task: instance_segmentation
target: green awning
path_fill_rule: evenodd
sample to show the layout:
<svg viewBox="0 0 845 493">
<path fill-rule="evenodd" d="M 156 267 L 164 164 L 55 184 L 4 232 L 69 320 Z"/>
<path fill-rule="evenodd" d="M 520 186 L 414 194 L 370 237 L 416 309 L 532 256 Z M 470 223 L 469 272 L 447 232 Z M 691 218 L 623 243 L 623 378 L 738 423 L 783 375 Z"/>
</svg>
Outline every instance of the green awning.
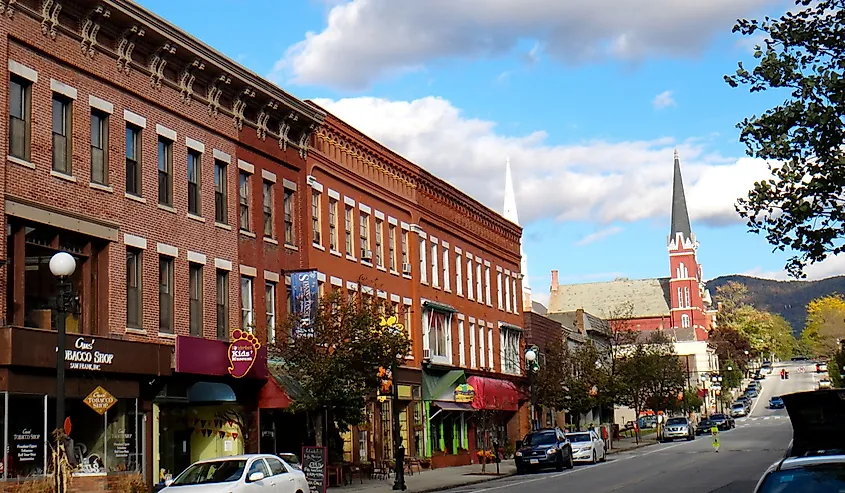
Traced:
<svg viewBox="0 0 845 493">
<path fill-rule="evenodd" d="M 423 370 L 422 379 L 422 392 L 423 400 L 431 401 L 432 400 L 444 400 L 440 398 L 451 388 L 460 383 L 466 383 L 466 377 L 463 370 L 451 370 L 442 375 L 433 375 Z M 453 396 L 448 400 L 455 400 Z"/>
<path fill-rule="evenodd" d="M 269 375 L 279 384 L 279 386 L 283 389 L 290 399 L 295 401 L 302 395 L 303 389 L 299 382 L 290 376 L 285 370 L 283 365 L 278 362 L 268 361 L 267 366 Z"/>
<path fill-rule="evenodd" d="M 457 313 L 457 309 L 447 304 L 434 301 L 427 300 L 423 302 L 423 307 L 443 312 L 453 313 Z"/>
</svg>

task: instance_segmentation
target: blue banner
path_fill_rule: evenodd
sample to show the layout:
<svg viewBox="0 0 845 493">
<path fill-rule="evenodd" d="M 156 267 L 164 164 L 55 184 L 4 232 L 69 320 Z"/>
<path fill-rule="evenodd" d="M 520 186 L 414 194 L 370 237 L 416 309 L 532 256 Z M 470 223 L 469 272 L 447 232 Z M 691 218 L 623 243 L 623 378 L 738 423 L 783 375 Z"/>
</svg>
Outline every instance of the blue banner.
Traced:
<svg viewBox="0 0 845 493">
<path fill-rule="evenodd" d="M 318 287 L 317 270 L 311 271 L 291 273 L 291 283 L 292 307 L 293 315 L 299 318 L 294 330 L 293 336 L 313 336 L 313 330 L 312 324 L 316 317 L 319 303 L 318 296 Z"/>
</svg>

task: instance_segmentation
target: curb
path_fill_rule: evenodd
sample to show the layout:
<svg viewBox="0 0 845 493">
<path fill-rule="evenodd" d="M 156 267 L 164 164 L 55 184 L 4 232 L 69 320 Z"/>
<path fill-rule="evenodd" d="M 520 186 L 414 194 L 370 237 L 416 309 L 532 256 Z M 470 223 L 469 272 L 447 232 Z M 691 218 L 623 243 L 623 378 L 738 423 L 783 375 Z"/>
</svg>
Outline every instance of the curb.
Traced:
<svg viewBox="0 0 845 493">
<path fill-rule="evenodd" d="M 447 490 L 489 482 L 503 479 L 515 476 L 516 472 L 512 472 L 508 473 L 503 473 L 498 476 L 482 479 L 475 481 L 466 481 L 452 484 L 426 488 L 415 490 L 411 489 L 405 490 L 411 493 L 429 493 Z"/>
<path fill-rule="evenodd" d="M 610 455 L 620 453 L 650 446 L 658 444 L 656 442 L 648 443 L 644 442 L 642 443 L 633 445 L 633 446 L 623 449 L 612 449 L 609 451 L 607 451 L 607 455 Z"/>
</svg>

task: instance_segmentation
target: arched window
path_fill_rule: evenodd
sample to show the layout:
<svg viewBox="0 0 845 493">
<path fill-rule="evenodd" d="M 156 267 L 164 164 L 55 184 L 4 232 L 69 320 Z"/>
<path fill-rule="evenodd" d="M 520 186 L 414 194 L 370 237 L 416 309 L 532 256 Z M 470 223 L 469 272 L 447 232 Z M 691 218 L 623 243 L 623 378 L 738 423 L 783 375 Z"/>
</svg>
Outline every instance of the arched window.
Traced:
<svg viewBox="0 0 845 493">
<path fill-rule="evenodd" d="M 682 328 L 689 328 L 690 326 L 690 318 L 688 314 L 682 314 L 681 319 L 681 324 Z"/>
</svg>

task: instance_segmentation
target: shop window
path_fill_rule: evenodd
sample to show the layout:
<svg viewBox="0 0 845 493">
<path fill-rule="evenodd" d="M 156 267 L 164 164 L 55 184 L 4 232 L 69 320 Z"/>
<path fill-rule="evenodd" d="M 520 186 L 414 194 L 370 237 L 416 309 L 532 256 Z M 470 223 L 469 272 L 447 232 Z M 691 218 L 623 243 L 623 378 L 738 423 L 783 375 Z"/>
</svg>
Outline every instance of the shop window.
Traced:
<svg viewBox="0 0 845 493">
<path fill-rule="evenodd" d="M 6 458 L 6 478 L 23 478 L 45 474 L 46 461 L 47 437 L 45 415 L 45 399 L 43 395 L 30 395 L 8 394 L 8 418 L 8 454 Z"/>
<path fill-rule="evenodd" d="M 424 455 L 425 435 L 425 429 L 423 417 L 423 402 L 419 401 L 416 401 L 411 404 L 413 407 L 413 449 L 418 457 Z M 419 398 L 419 387 L 415 386 L 413 391 L 415 400 Z"/>
<path fill-rule="evenodd" d="M 119 399 L 117 403 L 105 413 L 106 421 L 106 460 L 107 472 L 118 472 L 139 471 L 142 460 L 142 454 L 138 437 L 142 430 L 142 423 L 135 399 Z"/>
<path fill-rule="evenodd" d="M 392 401 L 386 401 L 381 403 L 380 410 L 381 434 L 382 458 L 384 460 L 389 460 L 393 458 L 393 441 L 392 424 L 393 424 L 391 408 Z"/>
</svg>

